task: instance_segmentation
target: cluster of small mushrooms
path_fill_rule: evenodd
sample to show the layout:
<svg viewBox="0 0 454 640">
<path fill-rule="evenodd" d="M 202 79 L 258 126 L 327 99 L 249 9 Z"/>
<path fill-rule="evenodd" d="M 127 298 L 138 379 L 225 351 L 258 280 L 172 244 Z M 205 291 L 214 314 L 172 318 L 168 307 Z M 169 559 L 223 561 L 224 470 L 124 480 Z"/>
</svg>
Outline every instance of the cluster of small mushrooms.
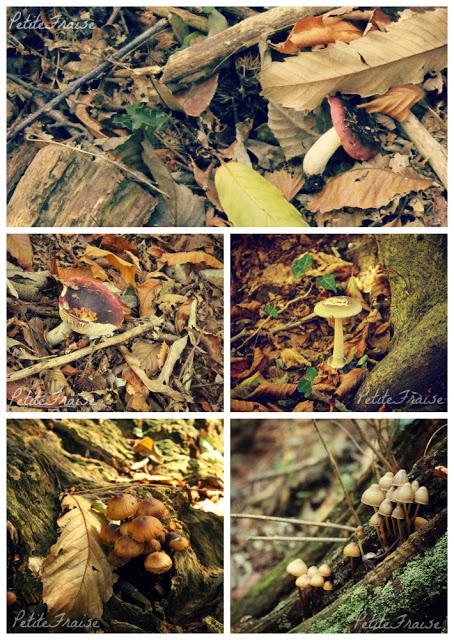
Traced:
<svg viewBox="0 0 454 640">
<path fill-rule="evenodd" d="M 47 341 L 49 345 L 54 346 L 60 343 L 70 336 L 73 331 L 91 338 L 95 338 L 113 333 L 123 324 L 124 318 L 123 307 L 118 297 L 113 294 L 104 283 L 79 277 L 67 279 L 59 298 L 59 312 L 62 322 L 47 334 Z"/>
<path fill-rule="evenodd" d="M 144 568 L 151 573 L 160 574 L 169 571 L 174 564 L 169 553 L 184 551 L 189 547 L 189 541 L 175 532 L 175 525 L 169 521 L 170 517 L 168 510 L 162 501 L 152 497 L 140 501 L 133 495 L 129 493 L 121 493 L 109 499 L 105 513 L 106 518 L 110 521 L 103 526 L 100 532 L 100 538 L 102 543 L 112 548 L 107 555 L 108 562 L 115 568 L 123 566 L 131 559 L 141 555 L 145 555 Z M 167 548 L 168 554 L 163 548 Z"/>
<path fill-rule="evenodd" d="M 295 585 L 298 591 L 303 609 L 306 613 L 310 596 L 312 607 L 316 601 L 318 591 L 331 592 L 333 589 L 332 574 L 331 567 L 327 564 L 323 564 L 318 567 L 314 565 L 308 568 L 306 564 L 301 558 L 297 558 L 288 564 L 286 568 L 287 573 L 296 578 Z"/>
</svg>

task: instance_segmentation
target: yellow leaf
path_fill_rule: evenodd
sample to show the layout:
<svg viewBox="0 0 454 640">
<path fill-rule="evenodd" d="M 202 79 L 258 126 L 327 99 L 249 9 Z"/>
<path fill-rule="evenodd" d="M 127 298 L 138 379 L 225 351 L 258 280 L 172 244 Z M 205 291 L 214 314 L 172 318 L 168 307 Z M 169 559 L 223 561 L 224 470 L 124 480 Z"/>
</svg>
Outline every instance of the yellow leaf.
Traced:
<svg viewBox="0 0 454 640">
<path fill-rule="evenodd" d="M 309 226 L 297 209 L 287 201 L 281 191 L 258 173 L 249 167 L 240 163 L 231 162 L 218 167 L 215 178 L 215 182 L 219 198 L 223 208 L 230 221 L 236 226 L 255 227 L 300 227 Z"/>
</svg>

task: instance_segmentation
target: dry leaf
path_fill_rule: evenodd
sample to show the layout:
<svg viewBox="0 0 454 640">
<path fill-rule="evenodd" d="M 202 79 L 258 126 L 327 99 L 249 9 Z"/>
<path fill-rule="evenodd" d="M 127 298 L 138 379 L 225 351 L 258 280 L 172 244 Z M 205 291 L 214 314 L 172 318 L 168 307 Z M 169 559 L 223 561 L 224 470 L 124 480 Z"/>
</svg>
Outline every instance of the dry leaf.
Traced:
<svg viewBox="0 0 454 640">
<path fill-rule="evenodd" d="M 177 362 L 181 356 L 187 344 L 188 336 L 184 336 L 173 343 L 170 348 L 164 365 L 158 378 L 158 381 L 161 383 L 168 384 L 170 377 Z"/>
<path fill-rule="evenodd" d="M 266 382 L 261 384 L 248 396 L 248 400 L 257 399 L 266 399 L 268 398 L 278 400 L 286 399 L 293 395 L 297 389 L 298 384 L 286 383 L 278 383 Z"/>
<path fill-rule="evenodd" d="M 370 113 L 376 113 L 378 112 L 386 114 L 401 122 L 407 118 L 410 113 L 411 107 L 424 98 L 426 93 L 420 84 L 406 84 L 391 88 L 383 95 L 369 102 L 358 105 L 358 108 L 364 108 Z"/>
<path fill-rule="evenodd" d="M 197 264 L 203 263 L 215 268 L 223 268 L 223 264 L 215 257 L 203 251 L 192 251 L 188 252 L 164 253 L 160 258 L 161 261 L 169 265 L 188 264 L 186 263 Z"/>
<path fill-rule="evenodd" d="M 142 283 L 136 286 L 136 290 L 140 305 L 140 316 L 143 317 L 154 315 L 156 306 L 157 297 L 163 285 L 161 280 L 154 278 L 149 278 Z"/>
<path fill-rule="evenodd" d="M 20 266 L 24 269 L 31 270 L 33 263 L 33 251 L 31 242 L 28 234 L 7 234 L 7 250 L 10 255 L 15 258 Z"/>
<path fill-rule="evenodd" d="M 304 179 L 302 174 L 292 174 L 283 169 L 265 175 L 266 179 L 276 186 L 283 194 L 288 201 L 291 201 L 301 189 L 304 183 Z"/>
<path fill-rule="evenodd" d="M 428 179 L 420 177 L 412 172 L 409 176 L 394 172 L 388 169 L 363 168 L 365 169 L 353 169 L 329 180 L 323 190 L 311 200 L 307 207 L 311 212 L 326 212 L 347 207 L 352 207 L 366 209 L 377 209 L 388 204 L 394 197 L 416 191 L 427 189 L 433 182 Z"/>
<path fill-rule="evenodd" d="M 186 115 L 196 117 L 200 116 L 208 107 L 216 91 L 218 84 L 218 80 L 219 74 L 215 74 L 207 79 L 192 84 L 189 89 L 174 95 Z"/>
<path fill-rule="evenodd" d="M 133 345 L 131 352 L 132 356 L 137 359 L 140 363 L 141 368 L 145 371 L 148 376 L 156 375 L 157 372 L 161 370 L 167 357 L 169 349 L 167 343 L 149 343 L 142 340 L 136 340 Z"/>
<path fill-rule="evenodd" d="M 249 368 L 245 359 L 240 363 L 232 362 L 231 369 L 231 377 L 234 379 L 239 381 L 247 378 L 257 371 L 261 371 L 268 363 L 268 356 L 263 353 L 261 349 L 257 347 L 253 349 L 253 359 Z M 241 366 L 234 366 L 239 364 Z"/>
<path fill-rule="evenodd" d="M 444 69 L 447 65 L 447 7 L 421 12 L 404 11 L 399 21 L 390 24 L 384 32 L 375 30 L 349 44 L 337 42 L 321 50 L 301 53 L 296 57 L 289 57 L 283 62 L 273 62 L 261 71 L 261 80 L 264 97 L 283 106 L 303 111 L 315 109 L 327 95 L 337 92 L 355 94 L 365 97 L 384 94 L 390 87 L 407 83 L 421 83 L 427 72 Z"/>
<path fill-rule="evenodd" d="M 368 373 L 366 368 L 355 368 L 350 371 L 343 376 L 340 386 L 336 389 L 336 396 L 341 398 L 351 393 L 357 389 L 365 379 Z"/>
<path fill-rule="evenodd" d="M 140 269 L 137 263 L 130 263 L 109 251 L 101 249 L 94 246 L 90 245 L 86 247 L 85 255 L 91 258 L 102 258 L 119 271 L 122 279 L 129 285 L 134 286 L 137 273 Z"/>
<path fill-rule="evenodd" d="M 170 377 L 171 369 L 168 377 L 162 375 L 164 371 L 163 367 L 161 374 L 157 380 L 151 380 L 140 367 L 140 363 L 138 359 L 133 357 L 124 346 L 120 345 L 119 349 L 128 365 L 150 392 L 157 393 L 169 396 L 175 401 L 184 401 L 184 395 L 174 390 L 167 385 L 168 378 Z M 167 360 L 170 358 L 170 350 L 169 353 Z M 164 379 L 166 383 L 163 382 Z"/>
<path fill-rule="evenodd" d="M 330 21 L 325 21 L 324 16 L 317 16 L 302 19 L 297 22 L 291 31 L 285 42 L 277 45 L 272 45 L 272 47 L 281 53 L 290 54 L 298 53 L 301 49 L 318 45 L 324 45 L 338 41 L 348 43 L 361 37 L 363 31 L 353 24 L 338 17 Z"/>
<path fill-rule="evenodd" d="M 297 404 L 293 410 L 295 412 L 312 412 L 314 409 L 314 402 L 309 400 L 305 400 Z"/>
<path fill-rule="evenodd" d="M 259 403 L 233 399 L 231 401 L 231 411 L 246 412 L 268 412 L 269 410 L 267 407 Z"/>
<path fill-rule="evenodd" d="M 66 495 L 61 503 L 63 509 L 68 510 L 57 522 L 61 531 L 57 542 L 51 547 L 50 552 L 42 567 L 43 601 L 47 605 L 49 621 L 54 621 L 61 613 L 65 619 L 73 620 L 85 617 L 90 618 L 98 618 L 102 616 L 104 603 L 109 600 L 113 592 L 112 587 L 115 580 L 111 567 L 107 560 L 99 539 L 99 532 L 103 523 L 101 517 L 91 509 L 91 502 L 82 496 Z"/>
<path fill-rule="evenodd" d="M 279 143 L 287 160 L 304 155 L 314 142 L 320 135 L 316 127 L 316 121 L 313 114 L 307 114 L 283 107 L 271 100 L 268 106 L 268 125 Z"/>
<path fill-rule="evenodd" d="M 281 361 L 282 359 L 282 364 L 285 369 L 289 369 L 295 367 L 307 366 L 311 366 L 311 362 L 294 348 L 286 348 L 281 351 L 280 356 Z"/>
</svg>

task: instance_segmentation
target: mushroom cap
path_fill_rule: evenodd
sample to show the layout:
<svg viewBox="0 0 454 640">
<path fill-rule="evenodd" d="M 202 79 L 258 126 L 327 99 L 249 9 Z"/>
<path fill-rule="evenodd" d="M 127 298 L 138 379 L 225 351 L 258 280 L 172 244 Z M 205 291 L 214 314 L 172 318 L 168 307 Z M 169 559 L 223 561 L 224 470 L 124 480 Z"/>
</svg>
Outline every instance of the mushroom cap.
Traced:
<svg viewBox="0 0 454 640">
<path fill-rule="evenodd" d="M 394 495 L 394 489 L 393 487 L 389 489 L 388 489 L 387 493 L 386 491 L 385 499 L 392 501 L 390 502 L 395 502 Z"/>
<path fill-rule="evenodd" d="M 289 563 L 286 568 L 286 572 L 293 576 L 298 577 L 307 573 L 308 569 L 306 563 L 302 559 L 298 558 Z"/>
<path fill-rule="evenodd" d="M 331 591 L 333 590 L 333 586 L 332 582 L 326 580 L 323 586 L 323 590 L 327 591 Z"/>
<path fill-rule="evenodd" d="M 396 497 L 396 501 L 399 503 L 408 504 L 413 503 L 414 499 L 414 495 L 410 483 L 407 483 L 397 488 L 395 493 Z"/>
<path fill-rule="evenodd" d="M 121 520 L 134 517 L 137 511 L 138 503 L 137 499 L 132 494 L 126 493 L 122 493 L 110 498 L 107 504 L 105 515 L 110 520 Z"/>
<path fill-rule="evenodd" d="M 308 574 L 303 574 L 297 578 L 295 582 L 295 586 L 300 589 L 308 587 L 310 584 L 310 578 L 306 575 Z"/>
<path fill-rule="evenodd" d="M 312 566 L 311 565 L 307 571 L 307 575 L 310 577 L 312 577 L 320 572 L 317 566 L 313 565 Z"/>
<path fill-rule="evenodd" d="M 103 284 L 97 281 L 77 277 L 68 279 L 64 285 L 59 298 L 59 313 L 63 321 L 75 332 L 92 337 L 96 337 L 108 334 L 120 327 L 124 320 L 123 308 L 119 299 Z"/>
<path fill-rule="evenodd" d="M 350 542 L 352 543 L 347 544 L 345 548 L 343 550 L 344 555 L 348 557 L 359 557 L 361 556 L 361 552 L 359 547 L 356 543 Z"/>
<path fill-rule="evenodd" d="M 356 528 L 354 533 L 357 539 L 361 539 L 365 538 L 365 531 L 363 527 L 361 526 L 360 526 Z"/>
<path fill-rule="evenodd" d="M 387 517 L 391 515 L 393 509 L 393 505 L 391 500 L 386 498 L 382 502 L 379 507 L 378 513 L 379 515 Z"/>
<path fill-rule="evenodd" d="M 119 531 L 121 535 L 128 535 L 128 531 L 129 521 L 125 521 L 127 522 L 123 522 L 119 527 Z"/>
<path fill-rule="evenodd" d="M 150 572 L 155 574 L 159 574 L 167 572 L 171 569 L 173 564 L 172 560 L 169 555 L 162 551 L 158 551 L 150 554 L 145 558 L 144 565 L 145 569 Z"/>
<path fill-rule="evenodd" d="M 379 487 L 375 488 L 372 486 L 365 490 L 361 497 L 361 502 L 369 506 L 378 507 L 383 500 L 384 496 L 382 491 Z"/>
<path fill-rule="evenodd" d="M 393 481 L 394 475 L 392 472 L 388 472 L 382 476 L 379 481 L 379 486 L 382 490 L 386 491 L 390 489 L 392 485 Z"/>
<path fill-rule="evenodd" d="M 323 587 L 325 581 L 323 577 L 318 573 L 314 575 L 313 575 L 310 580 L 310 586 L 318 588 Z"/>
<path fill-rule="evenodd" d="M 117 556 L 114 550 L 111 550 L 107 557 L 109 564 L 115 568 L 118 568 L 125 565 L 128 562 L 129 558 L 121 558 Z"/>
<path fill-rule="evenodd" d="M 390 516 L 396 519 L 401 520 L 405 519 L 405 513 L 402 506 L 399 503 L 393 510 Z"/>
<path fill-rule="evenodd" d="M 405 469 L 400 469 L 394 476 L 393 481 L 393 485 L 396 486 L 400 486 L 406 484 L 408 481 L 408 477 L 407 473 Z"/>
<path fill-rule="evenodd" d="M 166 542 L 170 548 L 176 551 L 182 551 L 186 550 L 189 546 L 189 541 L 185 538 L 174 532 L 169 532 L 166 537 Z"/>
<path fill-rule="evenodd" d="M 429 495 L 427 487 L 423 486 L 420 486 L 417 490 L 414 495 L 414 499 L 415 503 L 425 505 L 429 504 Z"/>
<path fill-rule="evenodd" d="M 368 160 L 377 155 L 379 148 L 379 144 L 371 136 L 369 130 L 367 130 L 358 122 L 356 126 L 352 124 L 353 120 L 350 111 L 340 97 L 334 96 L 329 96 L 328 101 L 330 108 L 333 125 L 339 137 L 341 144 L 348 155 L 357 160 Z"/>
<path fill-rule="evenodd" d="M 327 563 L 323 563 L 325 564 L 320 565 L 319 570 L 319 574 L 323 577 L 327 577 L 331 576 L 332 573 L 331 568 Z"/>
<path fill-rule="evenodd" d="M 382 525 L 383 521 L 383 519 L 379 513 L 374 513 L 369 520 L 369 524 L 374 527 L 379 527 Z"/>
<path fill-rule="evenodd" d="M 144 545 L 144 547 L 143 554 L 148 555 L 150 554 L 161 550 L 161 543 L 156 539 L 152 539 L 154 540 L 147 541 Z"/>
<path fill-rule="evenodd" d="M 411 486 L 414 492 L 416 492 L 419 488 L 419 482 L 418 480 L 414 480 L 411 482 Z"/>
<path fill-rule="evenodd" d="M 117 539 L 121 536 L 120 528 L 117 524 L 109 523 L 102 526 L 101 530 L 99 535 L 102 543 L 108 545 L 113 545 Z"/>
<path fill-rule="evenodd" d="M 158 538 L 164 532 L 164 528 L 160 520 L 159 520 L 153 516 L 137 516 L 128 524 L 128 535 L 138 542 L 146 542 L 150 540 Z"/>
<path fill-rule="evenodd" d="M 169 513 L 167 508 L 165 504 L 161 501 L 155 498 L 151 497 L 146 499 L 139 502 L 137 513 L 137 516 L 153 516 L 157 518 L 162 521 L 169 519 Z"/>
<path fill-rule="evenodd" d="M 314 308 L 314 313 L 319 316 L 325 318 L 346 318 L 354 316 L 358 314 L 362 311 L 361 303 L 356 299 L 346 296 L 333 296 L 317 303 Z"/>
<path fill-rule="evenodd" d="M 144 549 L 144 544 L 136 541 L 128 536 L 120 536 L 116 541 L 114 545 L 114 551 L 117 556 L 121 558 L 132 558 L 142 554 Z"/>
<path fill-rule="evenodd" d="M 414 524 L 415 530 L 417 530 L 423 528 L 428 522 L 429 521 L 425 518 L 420 516 L 417 516 L 414 520 Z"/>
</svg>

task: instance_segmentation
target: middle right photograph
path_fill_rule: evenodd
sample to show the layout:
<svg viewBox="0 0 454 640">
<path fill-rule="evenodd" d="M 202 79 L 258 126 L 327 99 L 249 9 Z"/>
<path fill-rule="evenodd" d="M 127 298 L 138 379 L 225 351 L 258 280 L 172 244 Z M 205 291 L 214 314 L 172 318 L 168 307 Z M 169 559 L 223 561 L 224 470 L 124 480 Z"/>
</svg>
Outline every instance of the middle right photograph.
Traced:
<svg viewBox="0 0 454 640">
<path fill-rule="evenodd" d="M 447 410 L 447 238 L 444 234 L 235 234 L 232 238 L 231 281 L 231 411 L 236 412 L 429 411 L 442 412 Z"/>
</svg>

